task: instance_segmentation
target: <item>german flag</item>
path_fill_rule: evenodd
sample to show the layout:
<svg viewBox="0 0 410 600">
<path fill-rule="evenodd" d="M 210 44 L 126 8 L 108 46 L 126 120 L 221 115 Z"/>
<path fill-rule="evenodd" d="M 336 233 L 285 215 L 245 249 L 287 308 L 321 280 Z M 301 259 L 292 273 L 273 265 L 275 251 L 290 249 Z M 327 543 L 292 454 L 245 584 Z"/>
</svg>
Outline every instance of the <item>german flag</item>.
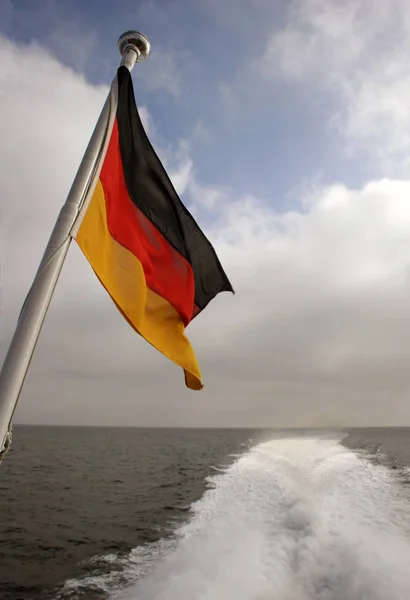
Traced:
<svg viewBox="0 0 410 600">
<path fill-rule="evenodd" d="M 166 172 L 146 135 L 136 105 L 131 75 L 124 65 L 117 72 L 117 103 L 96 178 L 82 209 L 72 234 L 102 284 L 125 319 L 141 336 L 172 361 L 184 369 L 186 386 L 197 391 L 202 388 L 200 369 L 193 349 L 184 332 L 187 326 L 219 292 L 234 291 L 212 246 L 178 196 Z"/>
</svg>

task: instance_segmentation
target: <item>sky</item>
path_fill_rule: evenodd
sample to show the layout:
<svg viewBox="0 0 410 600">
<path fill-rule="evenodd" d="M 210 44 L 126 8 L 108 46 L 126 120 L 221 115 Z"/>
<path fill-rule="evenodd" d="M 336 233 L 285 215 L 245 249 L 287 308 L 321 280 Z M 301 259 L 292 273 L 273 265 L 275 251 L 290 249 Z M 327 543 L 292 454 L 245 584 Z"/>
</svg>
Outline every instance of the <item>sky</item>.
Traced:
<svg viewBox="0 0 410 600">
<path fill-rule="evenodd" d="M 237 294 L 220 294 L 186 330 L 201 366 L 205 388 L 198 393 L 185 388 L 182 371 L 141 339 L 120 316 L 74 242 L 70 248 L 19 402 L 14 423 L 156 426 L 328 427 L 410 425 L 410 21 L 410 5 L 404 0 L 357 1 L 319 0 L 168 0 L 80 2 L 76 0 L 2 1 L 0 8 L 0 359 L 4 359 L 22 304 L 97 119 L 120 60 L 116 40 L 126 29 L 139 29 L 151 40 L 151 56 L 133 69 L 134 90 L 147 132 L 181 197 L 214 246 Z"/>
</svg>

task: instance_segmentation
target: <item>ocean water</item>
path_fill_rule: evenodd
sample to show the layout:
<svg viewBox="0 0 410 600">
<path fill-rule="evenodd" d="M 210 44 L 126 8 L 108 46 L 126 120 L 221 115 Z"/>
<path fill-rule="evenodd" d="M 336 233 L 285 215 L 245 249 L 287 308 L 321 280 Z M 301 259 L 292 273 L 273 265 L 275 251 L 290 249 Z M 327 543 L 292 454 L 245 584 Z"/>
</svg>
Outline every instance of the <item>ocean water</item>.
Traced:
<svg viewBox="0 0 410 600">
<path fill-rule="evenodd" d="M 12 449 L 0 468 L 0 600 L 408 600 L 410 593 L 410 429 L 358 429 L 346 431 L 313 431 L 195 430 L 15 427 Z"/>
</svg>

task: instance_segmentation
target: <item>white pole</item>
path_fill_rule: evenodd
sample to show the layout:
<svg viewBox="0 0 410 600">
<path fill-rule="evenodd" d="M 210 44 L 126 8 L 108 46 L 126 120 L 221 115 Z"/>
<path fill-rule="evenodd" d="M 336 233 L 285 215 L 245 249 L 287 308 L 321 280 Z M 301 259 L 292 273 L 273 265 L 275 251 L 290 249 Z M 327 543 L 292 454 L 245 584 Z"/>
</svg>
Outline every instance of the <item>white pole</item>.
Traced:
<svg viewBox="0 0 410 600">
<path fill-rule="evenodd" d="M 70 232 L 89 188 L 92 183 L 104 142 L 112 108 L 110 91 L 102 110 L 66 200 L 58 217 L 33 282 L 24 302 L 11 343 L 0 373 L 0 464 L 11 443 L 12 419 L 33 354 L 49 305 L 71 242 Z M 150 43 L 144 35 L 136 31 L 128 31 L 119 38 L 118 43 L 122 59 L 121 64 L 131 70 L 136 62 L 142 62 L 150 53 Z"/>
</svg>

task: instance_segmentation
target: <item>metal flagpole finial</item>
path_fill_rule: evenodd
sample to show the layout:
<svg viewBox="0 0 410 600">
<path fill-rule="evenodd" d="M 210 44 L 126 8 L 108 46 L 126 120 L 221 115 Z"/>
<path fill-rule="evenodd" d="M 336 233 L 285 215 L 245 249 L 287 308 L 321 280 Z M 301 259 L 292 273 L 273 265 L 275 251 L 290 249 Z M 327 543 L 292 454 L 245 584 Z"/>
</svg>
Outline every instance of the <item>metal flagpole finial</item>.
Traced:
<svg viewBox="0 0 410 600">
<path fill-rule="evenodd" d="M 141 62 L 149 56 L 151 46 L 147 37 L 138 31 L 130 30 L 121 35 L 118 41 L 119 50 L 123 58 L 123 65 L 128 66 L 127 54 L 128 55 L 132 54 L 132 60 L 131 69 L 135 62 Z"/>
</svg>

